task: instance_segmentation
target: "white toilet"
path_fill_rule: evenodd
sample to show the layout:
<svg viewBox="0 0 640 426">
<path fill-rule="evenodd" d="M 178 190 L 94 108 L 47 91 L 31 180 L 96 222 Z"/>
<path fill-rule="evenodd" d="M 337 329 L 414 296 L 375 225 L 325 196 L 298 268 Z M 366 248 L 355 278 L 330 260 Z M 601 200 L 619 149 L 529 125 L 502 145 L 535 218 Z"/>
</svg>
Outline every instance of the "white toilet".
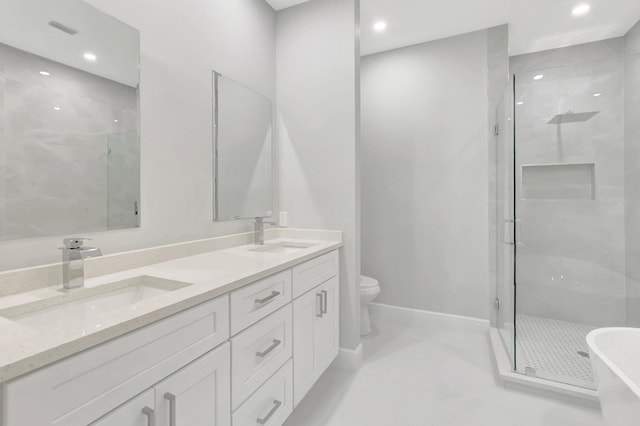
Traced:
<svg viewBox="0 0 640 426">
<path fill-rule="evenodd" d="M 371 326 L 368 309 L 368 304 L 376 298 L 380 292 L 380 286 L 378 281 L 373 278 L 365 276 L 361 276 L 360 287 L 361 311 L 360 330 L 362 336 L 371 333 Z"/>
</svg>

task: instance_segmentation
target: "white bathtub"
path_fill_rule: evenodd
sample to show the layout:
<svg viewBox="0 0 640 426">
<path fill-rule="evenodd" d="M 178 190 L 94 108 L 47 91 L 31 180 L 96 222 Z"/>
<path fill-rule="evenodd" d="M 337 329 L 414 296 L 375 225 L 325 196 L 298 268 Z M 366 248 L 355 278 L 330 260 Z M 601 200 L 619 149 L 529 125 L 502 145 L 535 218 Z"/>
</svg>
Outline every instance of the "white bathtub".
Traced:
<svg viewBox="0 0 640 426">
<path fill-rule="evenodd" d="M 640 328 L 601 328 L 590 332 L 587 336 L 587 342 L 589 346 L 592 365 L 599 381 L 598 392 L 604 418 L 608 426 L 640 426 Z"/>
</svg>

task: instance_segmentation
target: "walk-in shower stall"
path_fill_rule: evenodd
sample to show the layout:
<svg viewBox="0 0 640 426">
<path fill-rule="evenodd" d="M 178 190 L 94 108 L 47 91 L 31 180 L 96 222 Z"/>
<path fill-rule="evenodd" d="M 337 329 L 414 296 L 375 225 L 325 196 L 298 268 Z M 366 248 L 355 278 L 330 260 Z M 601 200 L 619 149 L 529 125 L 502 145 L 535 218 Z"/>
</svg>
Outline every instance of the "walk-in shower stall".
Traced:
<svg viewBox="0 0 640 426">
<path fill-rule="evenodd" d="M 491 264 L 495 287 L 493 326 L 510 360 L 512 371 L 526 376 L 593 390 L 598 385 L 592 371 L 585 336 L 591 329 L 610 326 L 640 326 L 640 25 L 636 25 L 625 37 L 513 57 L 509 61 L 512 79 L 496 114 L 498 119 L 492 156 L 492 206 L 490 225 L 495 236 Z"/>
</svg>

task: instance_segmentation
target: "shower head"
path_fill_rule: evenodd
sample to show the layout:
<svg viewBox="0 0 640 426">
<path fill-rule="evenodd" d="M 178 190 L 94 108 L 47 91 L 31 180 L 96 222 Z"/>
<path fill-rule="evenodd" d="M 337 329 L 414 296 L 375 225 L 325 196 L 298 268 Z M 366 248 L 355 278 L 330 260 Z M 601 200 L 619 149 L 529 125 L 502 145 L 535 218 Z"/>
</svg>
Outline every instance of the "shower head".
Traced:
<svg viewBox="0 0 640 426">
<path fill-rule="evenodd" d="M 568 113 L 563 114 L 559 114 L 553 117 L 547 124 L 558 124 L 571 123 L 584 122 L 590 119 L 601 111 L 584 112 L 580 113 L 574 113 L 571 111 L 566 112 Z"/>
</svg>

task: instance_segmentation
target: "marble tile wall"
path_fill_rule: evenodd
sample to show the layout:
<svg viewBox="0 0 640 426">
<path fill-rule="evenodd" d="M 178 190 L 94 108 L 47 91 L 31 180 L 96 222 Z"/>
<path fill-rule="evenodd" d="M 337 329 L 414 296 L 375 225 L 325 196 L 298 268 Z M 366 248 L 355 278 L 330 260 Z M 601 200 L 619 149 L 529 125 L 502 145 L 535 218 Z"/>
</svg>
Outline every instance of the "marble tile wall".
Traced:
<svg viewBox="0 0 640 426">
<path fill-rule="evenodd" d="M 523 244 L 518 250 L 517 264 L 518 308 L 519 313 L 601 326 L 624 325 L 626 304 L 625 261 L 624 92 L 624 38 L 619 38 L 584 45 L 513 57 L 510 66 L 516 77 L 516 91 L 517 175 L 521 183 L 520 167 L 525 164 L 593 163 L 595 168 L 595 200 L 548 200 L 539 196 L 534 200 L 523 199 L 520 184 L 517 189 L 517 215 L 520 221 L 518 238 Z M 599 111 L 594 117 L 582 123 L 546 124 L 556 115 L 570 112 Z M 535 75 L 543 75 L 543 79 L 535 80 Z"/>
<path fill-rule="evenodd" d="M 625 35 L 625 217 L 626 235 L 627 313 L 627 325 L 636 327 L 640 327 L 640 21 Z"/>
<path fill-rule="evenodd" d="M 9 239 L 108 230 L 108 208 L 121 209 L 109 188 L 109 176 L 116 174 L 123 178 L 135 175 L 135 179 L 125 185 L 132 187 L 131 194 L 122 198 L 130 205 L 130 197 L 139 197 L 138 116 L 138 104 L 137 89 L 115 82 L 0 44 L 0 64 L 4 64 L 0 88 L 3 127 L 0 138 L 0 159 L 3 172 L 0 185 L 0 207 L 3 211 L 0 239 Z M 135 134 L 129 140 L 131 146 L 117 155 L 128 160 L 110 166 L 110 140 L 115 134 Z M 119 220 L 120 227 L 131 227 Z M 40 71 L 47 71 L 49 75 L 42 75 Z"/>
</svg>

